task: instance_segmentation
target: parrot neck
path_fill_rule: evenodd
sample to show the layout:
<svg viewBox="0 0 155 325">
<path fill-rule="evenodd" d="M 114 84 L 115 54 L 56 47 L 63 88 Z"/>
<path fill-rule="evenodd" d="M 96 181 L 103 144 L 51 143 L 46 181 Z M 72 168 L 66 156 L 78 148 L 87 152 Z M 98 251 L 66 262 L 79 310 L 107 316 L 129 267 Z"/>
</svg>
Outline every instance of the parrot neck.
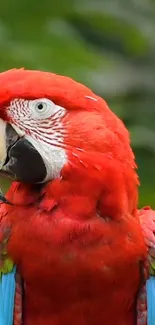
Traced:
<svg viewBox="0 0 155 325">
<path fill-rule="evenodd" d="M 91 218 L 91 216 L 98 215 L 104 218 L 108 217 L 115 220 L 119 220 L 125 215 L 129 214 L 136 215 L 137 203 L 137 176 L 132 166 L 126 166 L 106 155 L 98 158 L 97 155 L 89 161 L 90 157 L 81 157 L 67 164 L 63 169 L 59 178 L 40 185 L 25 184 L 14 182 L 7 194 L 6 198 L 15 205 L 38 205 L 45 211 L 49 211 L 58 207 L 68 216 L 75 218 Z"/>
<path fill-rule="evenodd" d="M 51 182 L 47 183 L 45 187 L 42 189 L 42 193 L 45 193 L 41 201 L 41 208 L 49 210 L 55 208 L 59 205 L 65 214 L 71 218 L 85 219 L 88 220 L 96 215 L 101 217 L 107 219 L 107 217 L 114 220 L 119 220 L 125 215 L 131 214 L 137 218 L 137 202 L 136 191 L 134 192 L 135 196 L 131 201 L 131 206 L 127 197 L 127 193 L 120 188 L 113 189 L 112 184 L 110 189 L 104 189 L 100 184 L 96 183 L 87 182 L 83 177 L 80 183 L 80 177 L 76 187 L 76 182 L 70 183 L 68 181 L 58 180 Z"/>
</svg>

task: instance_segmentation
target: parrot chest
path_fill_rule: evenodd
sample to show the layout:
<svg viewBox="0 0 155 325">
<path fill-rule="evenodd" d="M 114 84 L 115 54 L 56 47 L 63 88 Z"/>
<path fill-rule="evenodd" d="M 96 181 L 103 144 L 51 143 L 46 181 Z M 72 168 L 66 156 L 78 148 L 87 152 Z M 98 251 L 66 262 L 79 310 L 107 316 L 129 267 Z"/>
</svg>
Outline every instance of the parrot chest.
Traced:
<svg viewBox="0 0 155 325">
<path fill-rule="evenodd" d="M 43 325 L 46 318 L 48 317 L 46 324 L 57 325 L 69 325 L 73 322 L 78 325 L 91 325 L 106 324 L 113 325 L 114 318 L 111 313 L 115 314 L 115 325 L 134 325 L 136 296 L 140 283 L 140 271 L 139 262 L 143 259 L 144 251 L 143 242 L 139 240 L 140 236 L 140 229 L 130 229 L 130 225 L 123 225 L 111 224 L 102 220 L 95 218 L 88 222 L 80 222 L 67 219 L 66 218 L 54 219 L 50 223 L 48 218 L 40 218 L 38 225 L 37 217 L 25 222 L 24 220 L 14 225 L 11 238 L 8 247 L 10 254 L 17 265 L 25 284 L 25 302 L 24 306 L 26 318 L 24 325 L 29 325 L 34 324 L 32 320 L 38 318 L 37 325 Z"/>
</svg>

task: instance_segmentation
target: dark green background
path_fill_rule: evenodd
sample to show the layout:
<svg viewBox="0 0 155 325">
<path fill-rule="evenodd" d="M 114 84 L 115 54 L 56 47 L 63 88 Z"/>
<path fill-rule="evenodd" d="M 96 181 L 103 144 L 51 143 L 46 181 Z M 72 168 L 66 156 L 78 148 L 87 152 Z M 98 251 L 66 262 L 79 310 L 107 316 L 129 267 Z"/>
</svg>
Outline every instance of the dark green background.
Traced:
<svg viewBox="0 0 155 325">
<path fill-rule="evenodd" d="M 155 162 L 155 2 L 150 0 L 72 0 L 56 1 L 46 0 L 42 1 L 34 0 L 5 0 L 0 3 L 0 71 L 14 67 L 20 67 L 47 70 L 70 76 L 92 88 L 96 92 L 107 100 L 110 106 L 124 121 L 131 133 L 132 145 L 136 155 L 141 183 L 139 205 L 150 204 L 155 208 L 154 192 L 155 172 L 154 166 Z M 8 185 L 2 181 L 1 185 L 4 191 Z"/>
</svg>

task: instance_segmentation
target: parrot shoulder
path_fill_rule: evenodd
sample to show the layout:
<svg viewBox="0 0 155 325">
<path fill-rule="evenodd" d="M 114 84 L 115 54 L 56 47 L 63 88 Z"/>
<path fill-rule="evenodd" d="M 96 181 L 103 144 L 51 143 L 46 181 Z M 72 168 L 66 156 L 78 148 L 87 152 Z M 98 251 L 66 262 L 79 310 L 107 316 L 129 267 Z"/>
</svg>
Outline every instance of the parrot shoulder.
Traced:
<svg viewBox="0 0 155 325">
<path fill-rule="evenodd" d="M 144 272 L 146 271 L 147 282 L 143 285 L 139 294 L 137 306 L 137 312 L 138 320 L 137 324 L 148 324 L 146 323 L 152 324 L 154 323 L 155 315 L 155 311 L 154 307 L 155 303 L 155 211 L 153 210 L 148 206 L 147 206 L 139 210 L 139 218 L 141 226 L 142 231 L 144 236 L 145 243 L 147 247 L 148 252 L 148 256 L 146 266 L 146 268 L 144 268 Z"/>
<path fill-rule="evenodd" d="M 145 242 L 148 249 L 148 254 L 149 268 L 149 274 L 155 276 L 155 211 L 150 208 L 151 207 L 147 206 L 139 210 L 139 218 L 142 230 L 144 237 Z"/>
</svg>

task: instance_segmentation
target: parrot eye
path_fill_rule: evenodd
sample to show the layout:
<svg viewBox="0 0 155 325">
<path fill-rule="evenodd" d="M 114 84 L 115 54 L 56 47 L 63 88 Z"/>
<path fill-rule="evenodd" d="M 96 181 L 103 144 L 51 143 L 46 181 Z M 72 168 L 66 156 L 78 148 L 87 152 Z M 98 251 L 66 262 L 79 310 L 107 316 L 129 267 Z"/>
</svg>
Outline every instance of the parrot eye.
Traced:
<svg viewBox="0 0 155 325">
<path fill-rule="evenodd" d="M 39 110 L 43 110 L 44 108 L 45 103 L 39 103 L 38 102 L 37 107 Z"/>
<path fill-rule="evenodd" d="M 48 118 L 55 113 L 56 106 L 53 102 L 48 99 L 41 99 L 37 100 L 33 100 L 29 102 L 31 112 L 34 118 L 39 119 L 44 119 Z"/>
</svg>

